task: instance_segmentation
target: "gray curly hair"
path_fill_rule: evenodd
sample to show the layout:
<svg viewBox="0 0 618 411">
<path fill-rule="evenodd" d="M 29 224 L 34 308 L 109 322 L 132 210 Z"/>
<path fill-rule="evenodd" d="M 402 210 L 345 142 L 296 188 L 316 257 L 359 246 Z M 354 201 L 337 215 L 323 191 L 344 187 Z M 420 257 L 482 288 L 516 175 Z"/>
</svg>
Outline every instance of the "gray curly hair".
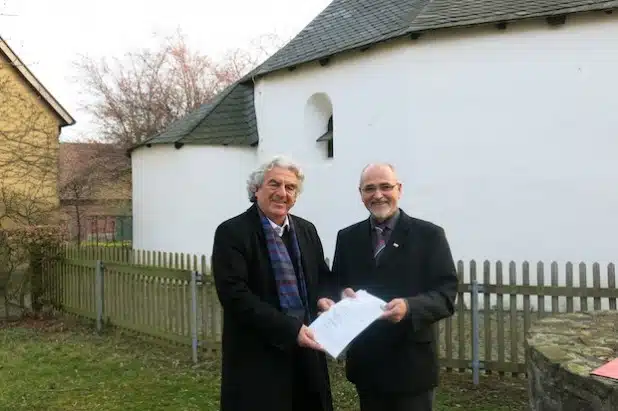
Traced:
<svg viewBox="0 0 618 411">
<path fill-rule="evenodd" d="M 275 156 L 274 158 L 258 167 L 257 169 L 250 174 L 247 183 L 247 192 L 249 201 L 253 203 L 257 201 L 255 194 L 264 182 L 265 174 L 272 169 L 277 167 L 286 169 L 292 171 L 298 179 L 299 183 L 296 195 L 298 196 L 302 191 L 302 188 L 305 177 L 303 172 L 300 166 L 284 156 Z"/>
</svg>

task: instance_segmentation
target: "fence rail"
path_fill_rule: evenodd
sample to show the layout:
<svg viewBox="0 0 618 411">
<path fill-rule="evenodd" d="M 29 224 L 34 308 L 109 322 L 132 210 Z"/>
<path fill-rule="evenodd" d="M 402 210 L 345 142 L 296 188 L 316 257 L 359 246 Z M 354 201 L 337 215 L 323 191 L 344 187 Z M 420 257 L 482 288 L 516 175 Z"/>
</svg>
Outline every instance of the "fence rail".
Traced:
<svg viewBox="0 0 618 411">
<path fill-rule="evenodd" d="M 221 342 L 221 310 L 211 278 L 197 271 L 181 268 L 148 265 L 135 263 L 72 258 L 68 257 L 55 266 L 49 267 L 44 280 L 49 291 L 48 297 L 51 303 L 66 312 L 96 320 L 99 328 L 107 324 L 177 343 L 192 345 L 195 351 L 199 349 L 215 350 Z M 68 255 L 75 254 L 75 250 L 69 250 Z M 86 256 L 93 250 L 84 250 Z"/>
<path fill-rule="evenodd" d="M 66 260 L 47 269 L 46 278 L 50 300 L 65 311 L 119 327 L 192 347 L 193 358 L 196 362 L 198 350 L 217 350 L 221 341 L 222 313 L 205 256 L 98 247 L 74 248 L 65 249 Z M 438 340 L 441 363 L 446 370 L 472 370 L 475 383 L 480 372 L 517 375 L 526 373 L 524 350 L 525 335 L 534 320 L 556 313 L 605 309 L 616 310 L 618 297 L 614 263 L 607 264 L 602 277 L 600 264 L 577 264 L 579 275 L 574 282 L 574 264 L 567 262 L 560 271 L 557 263 L 495 263 L 470 261 L 467 266 L 461 261 L 456 265 L 460 279 L 455 315 L 439 323 L 435 330 Z M 102 262 L 97 271 L 97 260 Z"/>
</svg>

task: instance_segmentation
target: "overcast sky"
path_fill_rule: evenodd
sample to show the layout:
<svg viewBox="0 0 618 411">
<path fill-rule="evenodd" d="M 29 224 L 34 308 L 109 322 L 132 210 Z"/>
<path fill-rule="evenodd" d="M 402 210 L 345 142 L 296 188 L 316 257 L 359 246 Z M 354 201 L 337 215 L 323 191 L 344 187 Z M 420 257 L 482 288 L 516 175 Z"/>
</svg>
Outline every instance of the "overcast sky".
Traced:
<svg viewBox="0 0 618 411">
<path fill-rule="evenodd" d="M 283 38 L 290 38 L 296 34 L 329 4 L 331 0 L 175 0 L 171 1 L 149 0 L 0 0 L 0 34 L 36 76 L 71 114 L 78 123 L 64 130 L 62 138 L 68 139 L 89 130 L 88 118 L 78 109 L 80 99 L 78 86 L 73 79 L 76 73 L 72 66 L 81 53 L 94 57 L 120 57 L 127 51 L 152 45 L 154 32 L 160 35 L 173 34 L 179 27 L 185 35 L 191 47 L 209 55 L 220 56 L 227 50 L 246 46 L 260 35 L 274 33 Z"/>
</svg>

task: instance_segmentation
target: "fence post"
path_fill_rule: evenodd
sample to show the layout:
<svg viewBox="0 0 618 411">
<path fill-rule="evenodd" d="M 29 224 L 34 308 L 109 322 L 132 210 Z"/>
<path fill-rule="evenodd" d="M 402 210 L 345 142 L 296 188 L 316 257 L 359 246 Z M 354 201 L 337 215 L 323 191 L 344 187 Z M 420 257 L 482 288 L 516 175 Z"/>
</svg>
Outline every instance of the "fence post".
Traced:
<svg viewBox="0 0 618 411">
<path fill-rule="evenodd" d="M 102 260 L 96 260 L 95 271 L 95 291 L 96 313 L 96 328 L 98 333 L 102 332 L 103 326 L 104 300 L 104 268 Z"/>
<path fill-rule="evenodd" d="M 198 336 L 197 305 L 197 286 L 198 282 L 201 282 L 201 274 L 196 271 L 191 271 L 191 279 L 190 283 L 191 293 L 191 312 L 190 323 L 192 338 L 192 359 L 194 364 L 197 364 L 198 360 Z"/>
<path fill-rule="evenodd" d="M 478 300 L 479 286 L 477 281 L 473 280 L 471 283 L 471 305 L 472 327 L 472 361 L 473 381 L 474 385 L 479 385 L 479 371 L 480 367 L 479 352 L 479 307 Z"/>
</svg>

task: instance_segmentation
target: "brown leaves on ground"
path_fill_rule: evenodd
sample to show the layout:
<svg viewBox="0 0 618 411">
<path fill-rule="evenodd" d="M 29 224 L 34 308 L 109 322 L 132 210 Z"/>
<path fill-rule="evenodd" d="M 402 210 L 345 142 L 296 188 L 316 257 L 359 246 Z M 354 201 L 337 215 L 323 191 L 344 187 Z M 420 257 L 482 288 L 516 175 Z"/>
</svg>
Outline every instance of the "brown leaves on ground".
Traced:
<svg viewBox="0 0 618 411">
<path fill-rule="evenodd" d="M 27 329 L 51 333 L 55 333 L 68 331 L 71 327 L 70 320 L 55 317 L 50 313 L 44 312 L 42 313 L 26 313 L 19 317 L 11 317 L 7 319 L 0 318 L 0 330 L 7 328 L 16 328 Z"/>
<path fill-rule="evenodd" d="M 471 372 L 442 372 L 440 390 L 441 403 L 442 409 L 479 410 L 487 411 L 518 410 L 526 410 L 528 405 L 527 383 L 526 378 L 510 376 L 500 376 L 496 374 L 487 375 L 481 374 L 478 385 L 474 385 Z"/>
</svg>

